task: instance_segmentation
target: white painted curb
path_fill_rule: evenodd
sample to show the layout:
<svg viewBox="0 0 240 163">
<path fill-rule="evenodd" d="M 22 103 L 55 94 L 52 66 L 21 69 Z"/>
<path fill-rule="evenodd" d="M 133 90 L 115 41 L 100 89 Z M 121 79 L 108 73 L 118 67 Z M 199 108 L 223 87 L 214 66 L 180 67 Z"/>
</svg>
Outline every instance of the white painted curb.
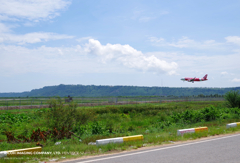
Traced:
<svg viewBox="0 0 240 163">
<path fill-rule="evenodd" d="M 177 135 L 182 135 L 186 133 L 191 133 L 200 132 L 208 130 L 208 127 L 197 127 L 199 128 L 195 128 L 183 129 L 177 130 Z"/>
<path fill-rule="evenodd" d="M 111 143 L 121 143 L 131 141 L 143 140 L 143 135 L 137 135 L 133 136 L 121 137 L 114 138 L 104 139 L 96 140 L 96 145 L 103 145 Z"/>
<path fill-rule="evenodd" d="M 177 130 L 177 135 L 183 135 L 185 133 L 195 133 L 195 128 L 192 128 L 188 129 L 183 129 Z"/>
<path fill-rule="evenodd" d="M 0 154 L 0 158 L 8 156 L 7 155 L 7 151 L 1 151 Z"/>
<path fill-rule="evenodd" d="M 123 143 L 123 137 L 119 137 L 115 138 L 105 139 L 96 140 L 96 145 L 102 145 L 110 143 Z"/>
<path fill-rule="evenodd" d="M 231 123 L 226 125 L 226 128 L 238 127 L 236 126 L 240 125 L 240 122 L 234 122 L 236 123 Z"/>
<path fill-rule="evenodd" d="M 42 147 L 34 147 L 32 148 L 19 149 L 15 150 L 4 151 L 0 151 L 0 158 L 8 156 L 6 157 L 13 157 L 17 156 L 30 155 L 34 154 L 36 152 L 40 152 L 42 151 Z"/>
</svg>

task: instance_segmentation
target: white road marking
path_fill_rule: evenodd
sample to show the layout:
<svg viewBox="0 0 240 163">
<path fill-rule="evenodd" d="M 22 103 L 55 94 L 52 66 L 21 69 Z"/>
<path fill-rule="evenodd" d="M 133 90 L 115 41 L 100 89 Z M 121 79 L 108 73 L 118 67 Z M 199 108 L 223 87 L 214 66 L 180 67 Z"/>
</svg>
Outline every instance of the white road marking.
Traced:
<svg viewBox="0 0 240 163">
<path fill-rule="evenodd" d="M 158 151 L 162 150 L 167 149 L 175 148 L 185 146 L 196 144 L 208 142 L 212 141 L 219 140 L 232 137 L 239 136 L 240 136 L 240 134 L 236 134 L 238 135 L 233 135 L 219 138 L 207 140 L 196 142 L 184 144 L 173 146 L 167 147 L 156 149 L 150 150 L 139 152 L 127 154 L 115 156 L 102 158 L 98 159 L 95 159 L 86 161 L 76 162 L 79 163 L 86 163 L 99 161 L 111 159 L 122 157 L 124 157 L 133 155 L 137 155 L 139 154 L 151 152 Z"/>
</svg>

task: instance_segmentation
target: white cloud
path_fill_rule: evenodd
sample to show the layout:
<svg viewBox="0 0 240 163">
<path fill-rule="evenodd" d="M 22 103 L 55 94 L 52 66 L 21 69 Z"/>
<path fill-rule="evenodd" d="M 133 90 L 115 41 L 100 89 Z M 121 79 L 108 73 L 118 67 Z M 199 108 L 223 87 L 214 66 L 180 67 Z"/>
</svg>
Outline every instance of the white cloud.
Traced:
<svg viewBox="0 0 240 163">
<path fill-rule="evenodd" d="M 87 40 L 92 39 L 92 37 L 88 36 L 90 37 L 84 37 L 76 39 L 76 41 L 80 42 L 87 41 L 85 40 L 89 41 Z"/>
<path fill-rule="evenodd" d="M 9 1 L 5 1 L 1 2 L 0 9 L 0 20 L 10 20 L 15 21 L 19 19 L 20 18 L 25 18 L 31 20 L 37 21 L 44 18 L 44 19 L 48 19 L 54 17 L 52 16 L 57 14 L 57 10 L 61 9 L 67 6 L 70 2 L 65 0 L 55 0 L 51 1 L 45 0 L 25 0 L 27 1 L 19 0 L 7 0 Z M 72 36 L 47 32 L 34 32 L 21 35 L 14 34 L 11 28 L 18 26 L 16 25 L 8 25 L 8 26 L 0 22 L 0 43 L 15 43 L 22 44 L 31 43 L 35 43 L 52 40 L 66 39 L 75 38 Z M 31 21 L 27 21 L 24 25 L 33 25 Z"/>
<path fill-rule="evenodd" d="M 4 1 L 1 1 L 0 10 L 0 21 L 18 21 L 18 24 L 22 20 L 26 20 L 24 24 L 26 26 L 32 26 L 34 22 L 38 22 L 40 20 L 50 19 L 58 15 L 59 15 L 58 11 L 67 7 L 71 3 L 70 0 L 50 0 L 52 1 L 46 0 L 8 0 Z M 31 43 L 35 43 L 52 40 L 67 39 L 73 38 L 75 37 L 66 35 L 62 34 L 59 34 L 47 32 L 35 32 L 23 34 L 17 35 L 19 34 L 14 34 L 11 28 L 18 26 L 17 24 L 13 25 L 6 25 L 0 22 L 0 43 L 15 43 L 22 44 Z"/>
<path fill-rule="evenodd" d="M 167 46 L 179 48 L 188 48 L 205 49 L 210 49 L 217 48 L 222 49 L 221 45 L 223 44 L 219 43 L 218 43 L 214 40 L 208 40 L 200 42 L 198 42 L 185 36 L 180 39 L 176 40 L 178 41 L 173 40 L 172 42 L 167 42 L 164 38 L 150 37 L 149 36 L 148 40 L 153 43 L 154 46 Z"/>
<path fill-rule="evenodd" d="M 234 82 L 240 82 L 240 79 L 236 78 L 235 78 L 231 81 Z"/>
<path fill-rule="evenodd" d="M 229 42 L 235 44 L 240 45 L 240 37 L 236 36 L 229 36 L 224 38 L 228 41 L 226 42 Z"/>
<path fill-rule="evenodd" d="M 114 60 L 121 63 L 125 66 L 131 68 L 141 70 L 146 72 L 147 71 L 155 72 L 160 73 L 167 73 L 171 75 L 176 73 L 177 68 L 178 66 L 176 62 L 173 62 L 169 63 L 165 61 L 160 59 L 153 55 L 149 56 L 145 56 L 141 51 L 137 51 L 137 50 L 128 45 L 112 44 L 102 45 L 99 41 L 92 39 L 90 39 L 88 44 L 86 44 L 85 51 L 89 54 L 94 54 L 100 57 L 102 62 L 105 63 L 110 60 Z"/>
<path fill-rule="evenodd" d="M 0 15 L 0 21 L 7 21 L 5 20 L 12 21 L 17 21 L 19 20 L 15 18 L 11 18 L 5 15 Z"/>
<path fill-rule="evenodd" d="M 82 73 L 100 72 L 104 73 L 109 72 L 127 72 L 129 71 L 134 72 L 135 70 L 143 72 L 152 72 L 160 74 L 162 73 L 173 74 L 180 74 L 184 76 L 201 76 L 205 74 L 209 74 L 209 76 L 214 76 L 212 74 L 219 72 L 223 75 L 233 73 L 239 73 L 236 71 L 240 69 L 239 61 L 240 57 L 239 53 L 234 54 L 216 55 L 192 55 L 176 52 L 155 52 L 143 53 L 135 49 L 129 45 L 111 44 L 102 45 L 98 40 L 89 39 L 89 42 L 85 44 L 71 47 L 50 47 L 42 46 L 38 48 L 30 49 L 22 46 L 6 45 L 0 45 L 0 74 L 33 72 L 60 73 L 71 73 L 75 74 Z M 49 40 L 52 39 L 46 36 L 39 36 L 40 40 L 37 39 L 33 42 Z M 28 43 L 31 37 L 25 37 L 28 39 L 16 41 Z M 56 36 L 53 34 L 56 39 L 60 39 L 63 36 Z"/>
<path fill-rule="evenodd" d="M 51 19 L 59 15 L 58 11 L 64 9 L 70 5 L 70 0 L 3 0 L 2 2 L 1 0 L 0 11 L 0 18 L 4 19 L 8 19 L 20 18 L 38 21 L 42 19 Z"/>
<path fill-rule="evenodd" d="M 31 27 L 35 25 L 35 23 L 33 22 L 26 22 L 22 25 L 29 27 Z"/>
<path fill-rule="evenodd" d="M 188 54 L 177 52 L 148 52 L 150 53 L 146 53 L 146 55 L 154 55 L 159 58 L 163 58 L 165 61 L 169 62 L 169 61 L 178 63 L 178 73 L 179 73 L 185 76 L 188 75 L 194 75 L 192 76 L 199 74 L 216 74 L 219 72 L 224 72 L 224 71 L 233 73 L 237 73 L 240 68 L 240 64 L 239 63 L 240 57 L 239 53 L 234 54 L 214 55 L 210 55 L 206 54 L 202 55 L 196 55 Z"/>
<path fill-rule="evenodd" d="M 78 45 L 73 47 L 50 47 L 42 46 L 38 48 L 31 49 L 24 47 L 20 46 L 8 45 L 0 45 L 0 74 L 11 74 L 32 72 L 45 73 L 60 73 L 68 74 L 91 73 L 97 72 L 99 73 L 114 72 L 114 73 L 126 71 L 127 72 L 135 70 L 146 72 L 164 73 L 173 74 L 176 72 L 178 65 L 174 62 L 168 62 L 164 61 L 153 55 L 147 56 L 128 45 L 112 44 L 102 45 L 98 40 L 90 39 L 88 43 L 82 46 Z"/>
<path fill-rule="evenodd" d="M 224 71 L 220 73 L 222 74 L 220 75 L 227 75 L 229 73 L 225 71 Z"/>
<path fill-rule="evenodd" d="M 170 76 L 167 77 L 163 75 L 164 73 L 169 74 L 179 74 L 183 77 L 202 77 L 206 74 L 209 74 L 209 81 L 200 84 L 205 86 L 209 84 L 216 87 L 220 82 L 225 86 L 230 86 L 227 84 L 237 84 L 239 79 L 232 80 L 230 73 L 238 74 L 240 67 L 239 63 L 240 57 L 239 53 L 234 54 L 216 55 L 192 55 L 176 52 L 155 52 L 143 53 L 134 48 L 129 45 L 111 44 L 102 45 L 98 40 L 90 39 L 88 43 L 80 45 L 68 47 L 51 47 L 43 46 L 31 49 L 26 47 L 13 45 L 6 45 L 0 44 L 0 72 L 1 76 L 14 76 L 18 74 L 24 74 L 28 73 L 53 75 L 70 76 L 77 76 L 86 73 L 103 73 L 126 74 L 136 74 L 136 71 L 141 72 L 146 72 L 145 75 L 149 72 L 162 75 L 153 75 L 159 77 L 172 84 L 172 86 L 177 85 L 179 81 L 178 77 Z M 225 71 L 229 74 L 224 78 L 216 78 L 221 73 L 226 75 Z M 215 78 L 215 83 L 212 79 Z"/>
<path fill-rule="evenodd" d="M 3 75 L 7 75 L 11 74 L 11 75 L 31 72 L 36 73 L 42 73 L 47 74 L 51 73 L 62 74 L 60 73 L 66 74 L 70 74 L 74 73 L 76 74 L 80 72 L 91 70 L 94 70 L 89 65 L 91 61 L 87 59 L 83 55 L 79 55 L 82 51 L 80 46 L 70 47 L 50 47 L 42 46 L 38 48 L 30 49 L 25 47 L 12 45 L 0 45 L 0 73 Z M 87 69 L 80 63 L 85 63 L 83 64 L 90 67 Z"/>
<path fill-rule="evenodd" d="M 0 42 L 16 43 L 20 44 L 31 43 L 36 43 L 46 41 L 52 40 L 67 39 L 74 38 L 74 36 L 63 35 L 59 34 L 43 32 L 35 32 L 33 33 L 28 33 L 24 35 L 18 35 L 7 33 L 0 33 Z"/>
<path fill-rule="evenodd" d="M 9 32 L 10 31 L 9 26 L 8 28 L 5 24 L 1 23 L 0 24 L 0 33 Z"/>
</svg>

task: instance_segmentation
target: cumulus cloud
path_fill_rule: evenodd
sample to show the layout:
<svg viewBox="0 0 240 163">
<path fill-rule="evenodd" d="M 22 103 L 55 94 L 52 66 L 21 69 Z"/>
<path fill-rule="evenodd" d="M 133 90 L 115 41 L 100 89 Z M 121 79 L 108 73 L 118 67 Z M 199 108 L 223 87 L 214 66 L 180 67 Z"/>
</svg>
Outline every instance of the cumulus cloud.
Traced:
<svg viewBox="0 0 240 163">
<path fill-rule="evenodd" d="M 72 1 L 68 0 L 3 0 L 5 1 L 1 1 L 0 10 L 0 18 L 5 19 L 9 19 L 18 18 L 27 19 L 31 20 L 38 21 L 42 19 L 51 19 L 59 15 L 58 11 L 64 9 L 70 5 Z"/>
<path fill-rule="evenodd" d="M 4 75 L 12 74 L 27 73 L 29 72 L 51 74 L 62 74 L 66 75 L 71 74 L 76 75 L 82 73 L 124 73 L 140 71 L 141 72 L 148 72 L 174 74 L 180 74 L 184 76 L 195 76 L 200 77 L 207 74 L 211 77 L 218 73 L 224 74 L 228 73 L 230 75 L 233 73 L 237 74 L 240 67 L 239 62 L 240 58 L 240 54 L 216 55 L 193 55 L 176 52 L 154 52 L 144 53 L 128 45 L 114 44 L 108 44 L 102 45 L 98 40 L 90 39 L 88 43 L 80 45 L 68 47 L 51 47 L 43 46 L 36 48 L 29 48 L 21 46 L 0 44 L 0 74 Z M 227 79 L 230 81 L 236 82 L 240 79 Z"/>
<path fill-rule="evenodd" d="M 24 35 L 17 35 L 9 33 L 0 33 L 0 42 L 15 43 L 21 44 L 30 43 L 36 43 L 46 41 L 52 40 L 67 39 L 74 38 L 74 36 L 70 36 L 61 34 L 50 33 L 46 32 L 34 32 L 32 33 L 28 33 Z"/>
<path fill-rule="evenodd" d="M 240 56 L 238 53 L 234 54 L 226 54 L 218 55 L 220 54 L 214 55 L 203 54 L 199 55 L 187 54 L 180 52 L 150 52 L 145 54 L 149 55 L 153 55 L 159 58 L 164 58 L 165 61 L 169 62 L 169 61 L 178 63 L 178 73 L 182 74 L 184 71 L 184 75 L 190 75 L 196 75 L 196 72 L 193 71 L 198 71 L 199 73 L 206 74 L 206 73 L 211 74 L 216 74 L 219 72 L 226 72 L 237 73 L 240 68 L 239 62 L 240 58 Z M 192 71 L 191 73 L 189 72 Z"/>
<path fill-rule="evenodd" d="M 225 38 L 227 42 L 235 44 L 240 45 L 240 37 L 236 36 L 227 36 L 229 37 L 225 37 Z"/>
<path fill-rule="evenodd" d="M 0 64 L 0 73 L 3 74 L 16 73 L 37 72 L 41 73 L 42 72 L 48 73 L 52 72 L 57 73 L 71 73 L 75 74 L 82 73 L 100 72 L 104 73 L 109 72 L 119 72 L 136 70 L 144 72 L 164 73 L 171 74 L 175 74 L 178 67 L 177 63 L 173 62 L 168 62 L 153 55 L 147 56 L 141 52 L 135 49 L 128 45 L 114 44 L 110 44 L 102 45 L 98 40 L 90 39 L 88 43 L 81 46 L 79 45 L 71 47 L 50 47 L 42 46 L 34 49 L 30 49 L 26 47 L 11 45 L 0 45 L 0 53 L 1 57 Z"/>
<path fill-rule="evenodd" d="M 240 82 L 240 79 L 236 78 L 235 78 L 231 81 L 234 82 Z"/>
<path fill-rule="evenodd" d="M 155 72 L 160 73 L 167 73 L 171 75 L 176 73 L 176 71 L 178 66 L 176 62 L 172 62 L 170 63 L 160 59 L 153 55 L 149 56 L 145 56 L 141 51 L 137 51 L 137 50 L 128 45 L 113 44 L 101 45 L 101 44 L 98 40 L 90 39 L 88 44 L 86 44 L 85 51 L 85 52 L 89 54 L 93 54 L 100 57 L 101 60 L 104 64 L 108 61 L 113 60 L 119 62 L 125 66 L 131 68 L 141 70 L 146 72 L 147 71 Z"/>
</svg>

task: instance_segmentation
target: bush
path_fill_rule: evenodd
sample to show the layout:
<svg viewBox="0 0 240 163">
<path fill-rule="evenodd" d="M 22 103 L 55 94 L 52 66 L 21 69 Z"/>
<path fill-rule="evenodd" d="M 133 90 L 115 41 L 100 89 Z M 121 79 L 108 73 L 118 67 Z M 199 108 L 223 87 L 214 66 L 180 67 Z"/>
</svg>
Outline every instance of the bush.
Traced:
<svg viewBox="0 0 240 163">
<path fill-rule="evenodd" d="M 204 108 L 201 112 L 205 121 L 209 121 L 218 119 L 219 117 L 219 112 L 215 107 L 211 106 L 209 107 Z"/>
<path fill-rule="evenodd" d="M 208 107 L 207 107 L 200 110 L 187 110 L 181 113 L 176 113 L 174 112 L 171 116 L 172 119 L 174 123 L 180 122 L 181 123 L 183 122 L 187 124 L 195 123 L 203 121 L 210 121 L 218 119 L 220 117 L 218 109 L 212 106 Z"/>
<path fill-rule="evenodd" d="M 102 134 L 104 130 L 103 131 L 103 127 L 96 121 L 95 121 L 91 124 L 92 132 L 93 136 L 95 134 Z"/>
<path fill-rule="evenodd" d="M 0 113 L 0 123 L 5 123 L 14 124 L 19 123 L 20 125 L 20 123 L 29 121 L 33 119 L 34 119 L 34 117 L 30 117 L 30 116 L 23 113 L 19 114 L 6 113 L 2 113 L 1 115 Z"/>
<path fill-rule="evenodd" d="M 236 107 L 240 108 L 240 96 L 239 91 L 230 91 L 225 94 L 225 98 L 227 101 L 227 106 L 232 108 Z"/>
<path fill-rule="evenodd" d="M 76 108 L 77 106 L 73 102 L 66 106 L 65 106 L 60 98 L 56 99 L 52 99 L 49 101 L 50 109 L 46 114 L 47 122 L 47 126 L 52 129 L 55 128 L 58 130 L 62 129 L 62 127 L 64 127 L 68 130 L 71 130 L 74 125 L 76 121 L 76 117 L 77 113 Z"/>
</svg>

